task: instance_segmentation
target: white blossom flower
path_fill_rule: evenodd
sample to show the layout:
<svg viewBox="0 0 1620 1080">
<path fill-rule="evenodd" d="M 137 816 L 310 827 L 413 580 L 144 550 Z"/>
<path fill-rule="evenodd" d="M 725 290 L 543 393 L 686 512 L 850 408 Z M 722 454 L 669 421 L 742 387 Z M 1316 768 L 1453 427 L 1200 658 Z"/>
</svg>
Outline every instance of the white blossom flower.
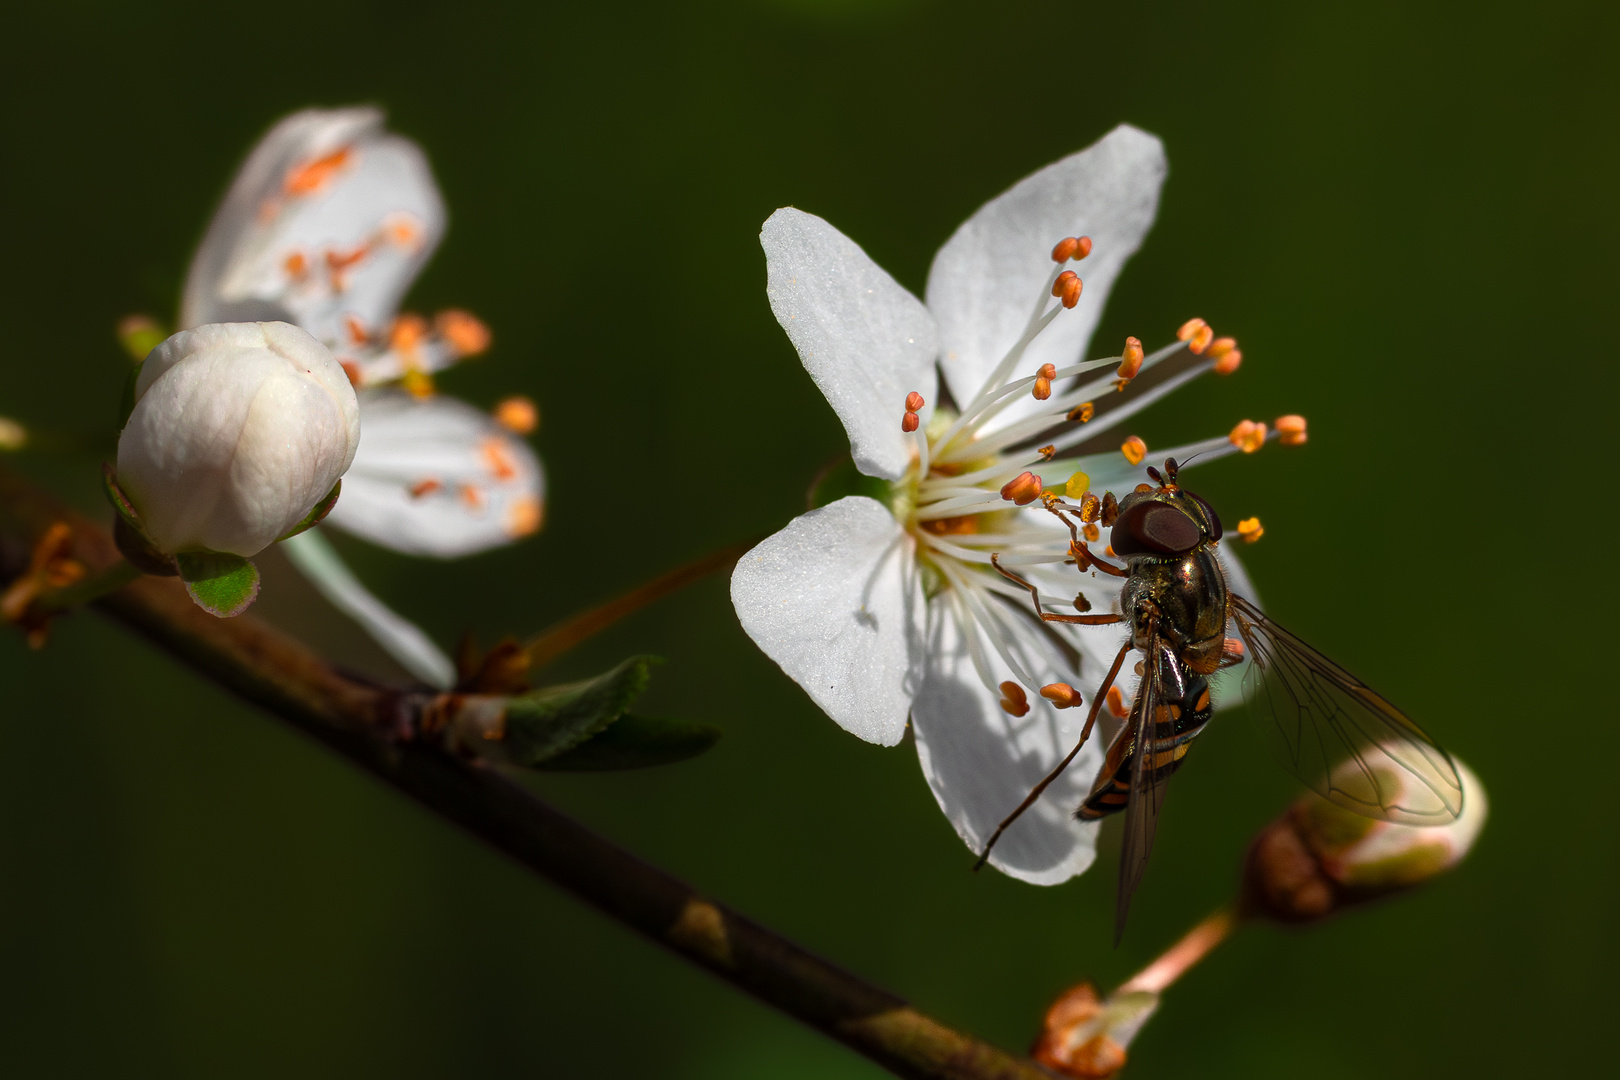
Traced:
<svg viewBox="0 0 1620 1080">
<path fill-rule="evenodd" d="M 433 374 L 488 347 L 490 334 L 474 316 L 451 309 L 430 320 L 399 312 L 399 303 L 445 232 L 445 209 L 424 154 L 414 143 L 385 131 L 381 112 L 370 108 L 302 111 L 280 120 L 250 153 L 217 212 L 189 269 L 181 315 L 182 326 L 229 318 L 281 318 L 302 326 L 332 349 L 359 393 L 364 437 L 328 524 L 399 552 L 449 558 L 497 547 L 535 532 L 542 522 L 544 479 L 539 461 L 524 439 L 534 422 L 505 423 L 434 391 Z M 285 550 L 331 600 L 354 617 L 421 678 L 440 685 L 452 677 L 452 664 L 423 634 L 382 607 L 345 569 L 318 532 L 296 537 Z"/>
<path fill-rule="evenodd" d="M 136 379 L 134 408 L 120 436 L 117 451 L 117 484 L 139 515 L 146 538 L 164 555 L 205 550 L 252 557 L 302 521 L 328 494 L 355 457 L 360 435 L 358 404 L 346 375 L 328 350 L 303 329 L 281 322 L 211 324 L 175 334 L 156 347 L 144 362 Z"/>
<path fill-rule="evenodd" d="M 1088 701 L 1125 637 L 1123 628 L 1043 624 L 1034 618 L 1028 592 L 994 572 L 990 557 L 1036 584 L 1049 611 L 1079 609 L 1116 610 L 1118 581 L 1078 575 L 1069 561 L 1067 528 L 1036 504 L 1045 476 L 1070 495 L 1134 488 L 1144 447 L 1134 436 L 1118 450 L 1075 457 L 1076 449 L 1204 371 L 1235 369 L 1242 354 L 1197 319 L 1183 327 L 1181 338 L 1146 356 L 1133 338 L 1119 356 L 1079 363 L 1115 277 L 1151 226 L 1167 164 L 1157 138 L 1123 125 L 1091 147 L 1042 169 L 979 209 L 942 247 L 930 268 L 925 306 L 824 220 L 795 209 L 778 210 L 762 228 L 771 307 L 848 433 L 855 468 L 878 483 L 872 497 L 852 494 L 799 517 L 740 560 L 732 580 L 733 601 L 745 631 L 840 725 L 867 741 L 894 746 L 911 722 L 923 771 L 941 807 L 967 845 L 978 851 L 996 826 L 1076 741 L 1084 711 L 1066 689 Z M 997 844 L 991 864 L 1026 881 L 1052 885 L 1083 871 L 1095 859 L 1095 829 L 1071 819 L 1101 763 L 1100 738 L 1095 740 Z M 1166 451 L 1178 457 L 1253 449 L 1279 433 L 1251 423 L 1246 431 Z M 1136 375 L 1174 358 L 1146 390 L 1116 394 Z M 957 407 L 936 409 L 937 369 Z M 1253 596 L 1236 562 L 1227 562 L 1237 590 Z M 1083 258 L 1084 284 L 1065 264 Z M 1303 421 L 1284 436 L 1303 442 Z"/>
</svg>

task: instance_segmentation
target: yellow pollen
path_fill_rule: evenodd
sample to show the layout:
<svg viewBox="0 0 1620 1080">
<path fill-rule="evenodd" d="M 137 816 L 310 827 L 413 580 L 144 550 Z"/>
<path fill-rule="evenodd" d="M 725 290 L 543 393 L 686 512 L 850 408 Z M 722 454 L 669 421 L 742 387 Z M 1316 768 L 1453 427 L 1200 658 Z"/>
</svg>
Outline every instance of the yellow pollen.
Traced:
<svg viewBox="0 0 1620 1080">
<path fill-rule="evenodd" d="M 1290 414 L 1276 419 L 1275 425 L 1281 444 L 1285 446 L 1298 446 L 1307 442 L 1307 426 L 1305 417 L 1295 414 Z"/>
<path fill-rule="evenodd" d="M 1238 531 L 1241 538 L 1245 543 L 1253 543 L 1257 541 L 1263 536 L 1264 531 L 1258 516 L 1241 520 L 1238 524 Z"/>
<path fill-rule="evenodd" d="M 1029 713 L 1029 708 L 1027 696 L 1023 688 L 1015 682 L 1009 680 L 1000 683 L 999 688 L 1003 694 L 1000 703 L 1003 710 L 1014 717 L 1021 717 Z"/>
<path fill-rule="evenodd" d="M 1084 494 L 1081 505 L 1080 516 L 1083 523 L 1090 524 L 1094 523 L 1100 519 L 1102 508 L 1102 500 L 1094 494 Z M 1077 472 L 1076 476 L 1084 475 Z"/>
<path fill-rule="evenodd" d="M 1093 402 L 1086 402 L 1077 406 L 1067 414 L 1066 419 L 1073 422 L 1085 423 L 1090 421 L 1095 416 L 1095 408 Z"/>
<path fill-rule="evenodd" d="M 1049 461 L 1055 456 L 1056 450 L 1055 444 L 1050 444 L 1040 448 L 1036 451 L 1044 460 Z"/>
<path fill-rule="evenodd" d="M 1235 426 L 1229 434 L 1229 441 L 1245 453 L 1253 453 L 1263 445 L 1267 436 L 1267 428 L 1264 424 L 1245 419 Z"/>
<path fill-rule="evenodd" d="M 1147 452 L 1147 447 L 1142 438 L 1132 435 L 1120 447 L 1122 454 L 1130 464 L 1134 466 L 1139 464 L 1145 459 Z"/>
<path fill-rule="evenodd" d="M 1069 684 L 1058 682 L 1041 687 L 1040 692 L 1041 696 L 1051 702 L 1057 709 L 1067 709 L 1082 704 L 1081 694 Z"/>
<path fill-rule="evenodd" d="M 1067 481 L 1065 485 L 1065 495 L 1072 499 L 1084 499 L 1089 489 L 1090 478 L 1084 471 L 1076 471 Z"/>
<path fill-rule="evenodd" d="M 413 369 L 406 372 L 402 379 L 402 384 L 405 390 L 419 400 L 425 400 L 433 396 L 436 391 L 433 379 L 428 375 L 418 370 Z"/>
<path fill-rule="evenodd" d="M 1100 529 L 1096 524 L 1088 523 L 1083 526 L 1082 532 L 1087 542 L 1094 543 L 1100 539 Z"/>
<path fill-rule="evenodd" d="M 517 434 L 526 436 L 534 432 L 539 426 L 539 411 L 532 399 L 522 395 L 514 395 L 503 400 L 496 405 L 493 415 L 498 423 Z"/>
</svg>

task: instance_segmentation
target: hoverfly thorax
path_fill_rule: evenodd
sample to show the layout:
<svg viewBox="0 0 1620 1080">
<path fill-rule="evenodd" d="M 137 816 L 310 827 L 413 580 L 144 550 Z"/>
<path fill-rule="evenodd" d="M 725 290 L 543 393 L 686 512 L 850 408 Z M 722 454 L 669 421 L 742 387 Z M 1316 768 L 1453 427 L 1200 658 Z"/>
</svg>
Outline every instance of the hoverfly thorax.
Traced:
<svg viewBox="0 0 1620 1080">
<path fill-rule="evenodd" d="M 1121 595 L 1122 610 L 1131 621 L 1133 647 L 1144 650 L 1155 633 L 1171 645 L 1179 661 L 1198 674 L 1208 675 L 1221 665 L 1229 613 L 1226 580 L 1214 547 L 1222 535 L 1220 519 L 1203 499 L 1177 486 L 1174 460 L 1166 462 L 1167 479 L 1155 469 L 1148 470 L 1160 486 L 1140 488 L 1120 501 L 1110 544 L 1114 555 L 1125 559 L 1130 572 Z"/>
</svg>

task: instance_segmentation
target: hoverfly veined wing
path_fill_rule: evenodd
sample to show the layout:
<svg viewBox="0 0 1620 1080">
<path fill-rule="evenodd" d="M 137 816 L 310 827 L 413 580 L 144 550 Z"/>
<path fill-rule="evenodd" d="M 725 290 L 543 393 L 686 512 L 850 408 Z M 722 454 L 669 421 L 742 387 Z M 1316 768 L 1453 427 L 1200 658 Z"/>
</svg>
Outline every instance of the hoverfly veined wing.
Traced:
<svg viewBox="0 0 1620 1080">
<path fill-rule="evenodd" d="M 1159 672 L 1161 644 L 1156 634 L 1150 637 L 1145 653 L 1148 658 L 1129 720 L 1132 730 L 1133 756 L 1129 797 L 1125 813 L 1124 834 L 1116 899 L 1115 946 L 1121 941 L 1132 897 L 1142 879 L 1154 840 L 1168 778 L 1157 767 L 1157 718 L 1162 697 L 1162 680 Z"/>
<path fill-rule="evenodd" d="M 1281 744 L 1285 764 L 1316 793 L 1340 806 L 1366 816 L 1407 825 L 1432 826 L 1452 822 L 1462 810 L 1463 792 L 1458 772 L 1449 755 L 1398 709 L 1342 668 L 1266 617 L 1250 602 L 1233 593 L 1230 607 L 1250 660 L 1243 681 L 1244 698 L 1252 709 L 1270 719 Z"/>
</svg>

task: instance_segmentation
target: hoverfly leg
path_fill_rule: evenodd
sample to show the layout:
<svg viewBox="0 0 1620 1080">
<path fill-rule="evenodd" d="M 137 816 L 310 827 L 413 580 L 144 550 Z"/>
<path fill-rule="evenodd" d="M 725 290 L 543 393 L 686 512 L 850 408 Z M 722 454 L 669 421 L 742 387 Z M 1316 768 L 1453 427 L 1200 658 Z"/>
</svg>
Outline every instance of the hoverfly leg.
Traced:
<svg viewBox="0 0 1620 1080">
<path fill-rule="evenodd" d="M 977 871 L 985 864 L 992 849 L 1003 833 L 1035 802 L 1048 786 L 1062 774 L 1088 740 L 1098 715 L 1100 707 L 1123 665 L 1125 658 L 1133 647 L 1128 640 L 1117 655 L 1109 671 L 1097 690 L 1078 740 L 1075 745 L 1053 770 L 1034 787 L 1016 809 L 999 824 L 986 843 L 972 870 Z"/>
<path fill-rule="evenodd" d="M 1103 561 L 1093 554 L 1084 542 L 1076 541 L 1071 544 L 1070 553 L 1075 557 L 1078 570 L 1083 573 L 1089 568 L 1094 568 L 1112 576 L 1123 578 L 1130 576 L 1130 571 L 1126 568 L 1118 567 Z"/>
<path fill-rule="evenodd" d="M 1037 616 L 1044 621 L 1069 624 L 1090 625 L 1109 625 L 1125 621 L 1123 616 L 1114 614 L 1102 615 L 1068 615 L 1045 612 L 1041 605 L 1037 588 L 1031 583 L 1003 567 L 999 563 L 999 553 L 992 553 L 991 562 L 994 569 L 1004 577 L 1029 591 Z"/>
</svg>

